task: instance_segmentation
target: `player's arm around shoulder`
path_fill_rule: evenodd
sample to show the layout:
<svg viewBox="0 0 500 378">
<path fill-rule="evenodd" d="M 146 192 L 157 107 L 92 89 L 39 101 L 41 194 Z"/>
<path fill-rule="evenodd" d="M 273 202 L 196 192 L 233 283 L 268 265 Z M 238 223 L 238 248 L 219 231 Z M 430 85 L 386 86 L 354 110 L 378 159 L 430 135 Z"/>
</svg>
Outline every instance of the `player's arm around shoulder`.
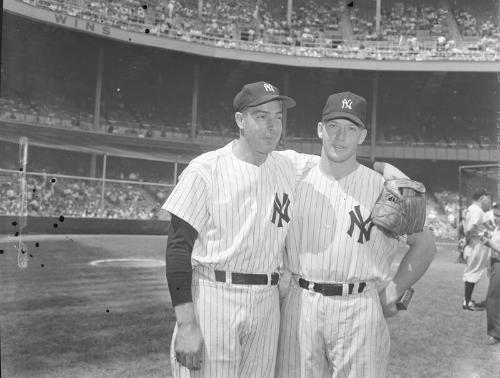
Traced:
<svg viewBox="0 0 500 378">
<path fill-rule="evenodd" d="M 304 176 L 315 166 L 320 162 L 320 156 L 311 154 L 299 153 L 293 150 L 284 150 L 280 151 L 275 151 L 278 155 L 285 158 L 290 161 L 293 166 L 295 170 L 297 179 L 299 179 Z"/>
<path fill-rule="evenodd" d="M 422 232 L 407 235 L 406 242 L 409 246 L 409 248 L 402 260 L 394 277 L 380 295 L 384 313 L 388 317 L 395 315 L 397 313 L 396 302 L 402 297 L 406 290 L 410 289 L 426 272 L 434 258 L 436 253 L 436 247 L 434 233 L 425 227 Z"/>
<path fill-rule="evenodd" d="M 373 165 L 373 169 L 379 173 L 383 176 L 385 180 L 402 179 L 408 179 L 409 177 L 396 167 L 388 163 L 384 162 L 374 162 Z"/>
</svg>

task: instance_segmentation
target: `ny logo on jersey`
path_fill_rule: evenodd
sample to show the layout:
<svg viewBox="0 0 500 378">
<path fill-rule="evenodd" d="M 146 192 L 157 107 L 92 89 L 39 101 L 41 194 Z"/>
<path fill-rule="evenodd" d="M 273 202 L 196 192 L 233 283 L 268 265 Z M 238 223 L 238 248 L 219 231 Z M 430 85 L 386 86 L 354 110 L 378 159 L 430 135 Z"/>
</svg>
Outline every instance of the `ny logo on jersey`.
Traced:
<svg viewBox="0 0 500 378">
<path fill-rule="evenodd" d="M 280 201 L 277 193 L 275 194 L 273 214 L 271 222 L 279 227 L 283 227 L 283 220 L 288 223 L 290 220 L 288 212 L 288 208 L 290 203 L 287 192 L 283 194 L 283 201 Z M 278 216 L 278 221 L 276 225 L 276 219 Z"/>
<path fill-rule="evenodd" d="M 267 92 L 274 92 L 275 90 L 273 86 L 273 85 L 266 83 L 264 84 L 263 84 L 266 91 Z"/>
<path fill-rule="evenodd" d="M 359 228 L 360 234 L 359 233 L 358 243 L 362 244 L 364 243 L 363 238 L 366 242 L 370 240 L 370 234 L 371 230 L 374 224 L 370 215 L 367 220 L 363 220 L 360 210 L 360 206 L 356 205 L 353 212 L 352 209 L 349 213 L 351 221 L 349 229 L 347 232 L 350 237 L 352 237 L 355 224 Z"/>
<path fill-rule="evenodd" d="M 351 110 L 352 110 L 352 100 L 350 99 L 343 99 L 342 102 L 342 109 L 347 108 Z"/>
</svg>

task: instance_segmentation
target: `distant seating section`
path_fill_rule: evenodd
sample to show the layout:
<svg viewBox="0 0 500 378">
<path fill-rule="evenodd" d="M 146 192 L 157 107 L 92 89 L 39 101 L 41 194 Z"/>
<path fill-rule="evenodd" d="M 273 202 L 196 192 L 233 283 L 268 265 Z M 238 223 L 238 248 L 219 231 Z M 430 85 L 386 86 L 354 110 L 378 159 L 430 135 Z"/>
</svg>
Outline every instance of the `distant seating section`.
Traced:
<svg viewBox="0 0 500 378">
<path fill-rule="evenodd" d="M 197 0 L 153 0 L 144 2 L 137 0 L 120 1 L 116 0 L 21 0 L 30 4 L 128 30 L 145 31 L 153 35 L 160 35 L 229 48 L 236 47 L 267 52 L 316 57 L 330 56 L 349 57 L 352 51 L 338 46 L 343 37 L 341 15 L 343 8 L 348 7 L 353 32 L 357 40 L 366 41 L 379 38 L 397 43 L 390 46 L 400 54 L 386 54 L 384 59 L 402 59 L 401 53 L 408 49 L 406 41 L 416 37 L 410 43 L 412 48 L 419 47 L 421 53 L 413 55 L 405 54 L 405 58 L 420 59 L 433 59 L 433 54 L 423 54 L 422 49 L 429 49 L 429 43 L 436 44 L 438 38 L 450 39 L 445 10 L 437 7 L 436 2 L 424 1 L 418 5 L 411 5 L 403 2 L 383 1 L 381 12 L 380 36 L 375 35 L 375 11 L 372 2 L 357 2 L 350 8 L 347 1 L 341 0 L 334 2 L 323 0 L 294 0 L 290 25 L 287 21 L 287 1 L 259 0 L 255 2 L 239 0 L 211 0 L 203 1 L 200 15 Z M 453 12 L 463 35 L 477 37 L 487 36 L 493 40 L 488 42 L 494 50 L 498 48 L 499 29 L 492 12 L 472 12 L 468 2 L 454 4 Z M 454 59 L 462 59 L 459 53 L 465 54 L 464 59 L 477 59 L 468 53 L 468 49 L 454 45 L 442 52 Z M 323 51 L 325 47 L 337 49 L 334 54 Z M 494 0 L 479 0 L 491 7 Z M 362 60 L 366 56 L 355 54 Z M 474 2 L 475 9 L 481 7 Z M 486 45 L 484 40 L 480 46 Z M 243 46 L 239 41 L 246 42 Z"/>
<path fill-rule="evenodd" d="M 53 181 L 51 177 L 30 176 L 27 181 L 27 207 L 28 215 L 37 216 L 94 217 L 125 219 L 157 219 L 161 206 L 167 197 L 170 191 L 164 188 L 158 189 L 137 184 L 106 183 L 103 201 L 101 205 L 102 189 L 101 183 L 96 181 L 64 178 Z M 20 184 L 12 174 L 0 173 L 0 215 L 18 215 L 20 211 Z"/>
</svg>

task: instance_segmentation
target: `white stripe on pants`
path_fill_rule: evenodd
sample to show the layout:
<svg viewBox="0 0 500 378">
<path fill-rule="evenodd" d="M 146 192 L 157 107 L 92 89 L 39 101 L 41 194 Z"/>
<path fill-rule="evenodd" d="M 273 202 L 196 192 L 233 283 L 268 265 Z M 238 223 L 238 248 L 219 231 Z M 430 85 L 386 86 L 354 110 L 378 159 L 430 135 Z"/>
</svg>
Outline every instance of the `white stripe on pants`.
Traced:
<svg viewBox="0 0 500 378">
<path fill-rule="evenodd" d="M 174 377 L 215 377 L 219 378 L 248 377 L 274 377 L 280 317 L 279 308 L 279 296 L 277 286 L 255 285 L 237 285 L 212 281 L 193 272 L 193 282 L 192 289 L 196 315 L 198 319 L 204 340 L 203 362 L 201 371 L 190 371 L 175 360 L 174 343 L 177 330 L 177 324 L 172 339 L 170 358 Z"/>
<path fill-rule="evenodd" d="M 277 377 L 312 377 L 316 378 L 329 377 L 343 377 L 358 378 L 385 377 L 390 349 L 390 338 L 386 322 L 383 315 L 377 291 L 370 286 L 363 293 L 344 296 L 328 296 L 302 289 L 293 278 L 290 289 L 281 309 L 280 337 L 277 361 Z"/>
</svg>

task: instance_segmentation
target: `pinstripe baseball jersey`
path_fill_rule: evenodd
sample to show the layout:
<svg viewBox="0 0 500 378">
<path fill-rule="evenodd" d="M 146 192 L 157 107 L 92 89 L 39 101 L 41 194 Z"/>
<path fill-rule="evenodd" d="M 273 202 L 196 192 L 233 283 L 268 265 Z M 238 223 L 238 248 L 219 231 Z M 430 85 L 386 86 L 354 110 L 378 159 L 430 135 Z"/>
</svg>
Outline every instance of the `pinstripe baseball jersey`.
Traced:
<svg viewBox="0 0 500 378">
<path fill-rule="evenodd" d="M 237 158 L 232 151 L 233 141 L 223 148 L 203 154 L 193 160 L 183 172 L 177 185 L 162 208 L 190 223 L 198 231 L 198 237 L 194 245 L 192 256 L 193 268 L 200 265 L 214 269 L 248 273 L 268 273 L 276 270 L 282 264 L 282 254 L 294 199 L 294 189 L 297 176 L 320 157 L 300 154 L 292 151 L 282 152 L 272 152 L 261 166 L 252 165 Z"/>
<path fill-rule="evenodd" d="M 292 220 L 286 243 L 286 251 L 285 264 L 290 271 L 314 282 L 351 282 L 373 280 L 380 283 L 389 279 L 391 261 L 397 251 L 399 240 L 387 238 L 371 221 L 371 212 L 384 184 L 383 177 L 374 171 L 362 165 L 348 175 L 338 180 L 321 172 L 319 165 L 315 165 L 297 184 L 295 194 L 295 205 L 292 212 Z"/>
</svg>

